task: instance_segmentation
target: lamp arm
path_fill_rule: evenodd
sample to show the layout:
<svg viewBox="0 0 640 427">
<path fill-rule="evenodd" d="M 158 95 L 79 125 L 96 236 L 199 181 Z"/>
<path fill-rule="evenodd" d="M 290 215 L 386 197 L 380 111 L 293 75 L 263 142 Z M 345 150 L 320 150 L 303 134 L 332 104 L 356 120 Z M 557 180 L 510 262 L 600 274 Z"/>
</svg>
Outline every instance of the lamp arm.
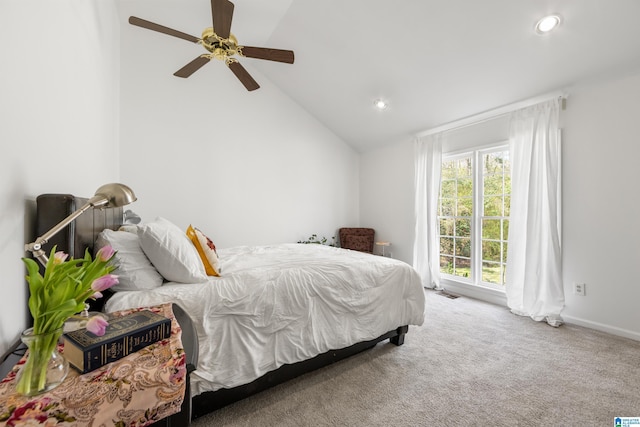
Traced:
<svg viewBox="0 0 640 427">
<path fill-rule="evenodd" d="M 31 243 L 25 245 L 25 251 L 30 251 L 37 260 L 44 266 L 46 266 L 48 259 L 47 254 L 42 250 L 42 246 L 48 242 L 49 240 L 86 211 L 91 208 L 104 205 L 109 201 L 103 197 L 93 197 L 84 205 L 61 221 L 44 234 Z"/>
</svg>

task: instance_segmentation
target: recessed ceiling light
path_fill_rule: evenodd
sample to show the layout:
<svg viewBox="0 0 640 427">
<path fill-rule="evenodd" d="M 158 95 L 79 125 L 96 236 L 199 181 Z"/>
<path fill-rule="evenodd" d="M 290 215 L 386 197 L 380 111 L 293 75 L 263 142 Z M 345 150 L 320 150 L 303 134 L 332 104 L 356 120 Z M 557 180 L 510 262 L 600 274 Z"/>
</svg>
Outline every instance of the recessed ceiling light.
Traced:
<svg viewBox="0 0 640 427">
<path fill-rule="evenodd" d="M 382 110 L 386 109 L 388 106 L 387 102 L 381 99 L 378 99 L 374 101 L 374 105 L 377 109 Z"/>
<path fill-rule="evenodd" d="M 561 17 L 558 15 L 550 15 L 544 17 L 538 21 L 535 27 L 537 34 L 546 34 L 558 27 L 561 22 Z"/>
</svg>

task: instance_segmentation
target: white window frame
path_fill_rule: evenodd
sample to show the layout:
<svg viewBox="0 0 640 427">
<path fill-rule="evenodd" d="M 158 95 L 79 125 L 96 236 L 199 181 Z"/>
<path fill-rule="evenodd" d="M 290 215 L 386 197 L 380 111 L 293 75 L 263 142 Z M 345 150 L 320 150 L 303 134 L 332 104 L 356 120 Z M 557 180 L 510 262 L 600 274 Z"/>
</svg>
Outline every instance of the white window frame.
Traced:
<svg viewBox="0 0 640 427">
<path fill-rule="evenodd" d="M 476 287 L 484 288 L 496 291 L 505 294 L 505 285 L 496 284 L 482 281 L 482 235 L 481 229 L 483 214 L 483 206 L 482 202 L 483 192 L 483 167 L 477 167 L 482 166 L 482 156 L 493 152 L 504 151 L 509 151 L 509 145 L 508 141 L 501 141 L 496 143 L 479 146 L 470 147 L 463 150 L 448 152 L 442 154 L 442 163 L 467 157 L 471 157 L 472 171 L 473 201 L 473 214 L 471 220 L 471 237 L 472 241 L 471 250 L 471 273 L 472 278 L 467 278 L 441 272 L 441 278 L 444 283 L 453 283 Z M 438 214 L 438 221 L 441 219 Z"/>
</svg>

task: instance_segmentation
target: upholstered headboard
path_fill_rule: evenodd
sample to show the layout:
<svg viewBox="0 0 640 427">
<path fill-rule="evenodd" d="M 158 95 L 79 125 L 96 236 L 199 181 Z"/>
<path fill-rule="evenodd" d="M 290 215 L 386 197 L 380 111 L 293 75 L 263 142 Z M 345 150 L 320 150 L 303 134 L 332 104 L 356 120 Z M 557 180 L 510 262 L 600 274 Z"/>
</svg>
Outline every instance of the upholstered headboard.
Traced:
<svg viewBox="0 0 640 427">
<path fill-rule="evenodd" d="M 73 258 L 82 258 L 87 247 L 92 254 L 95 241 L 99 233 L 106 228 L 117 230 L 123 224 L 123 207 L 118 208 L 92 209 L 87 211 L 49 240 L 48 244 L 42 245 L 47 257 L 52 247 L 56 245 L 58 250 L 66 252 Z M 76 197 L 69 194 L 44 194 L 37 197 L 36 218 L 36 236 L 41 236 L 57 224 L 86 203 L 88 199 Z"/>
</svg>

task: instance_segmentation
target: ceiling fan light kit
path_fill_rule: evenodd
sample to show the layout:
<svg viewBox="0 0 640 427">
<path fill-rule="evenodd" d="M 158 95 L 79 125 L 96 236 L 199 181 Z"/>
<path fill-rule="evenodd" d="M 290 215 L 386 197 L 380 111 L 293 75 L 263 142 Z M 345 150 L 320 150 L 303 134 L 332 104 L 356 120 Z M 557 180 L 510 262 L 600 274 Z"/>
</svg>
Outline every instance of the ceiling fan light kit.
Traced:
<svg viewBox="0 0 640 427">
<path fill-rule="evenodd" d="M 234 4 L 227 0 L 211 0 L 213 26 L 204 29 L 200 38 L 139 18 L 132 16 L 128 19 L 130 24 L 179 38 L 202 45 L 209 52 L 199 56 L 174 73 L 178 77 L 187 78 L 211 60 L 216 59 L 224 62 L 247 90 L 252 91 L 260 87 L 247 71 L 234 56 L 276 61 L 290 64 L 294 64 L 294 52 L 290 50 L 274 49 L 239 45 L 236 37 L 230 32 L 234 8 Z"/>
</svg>

